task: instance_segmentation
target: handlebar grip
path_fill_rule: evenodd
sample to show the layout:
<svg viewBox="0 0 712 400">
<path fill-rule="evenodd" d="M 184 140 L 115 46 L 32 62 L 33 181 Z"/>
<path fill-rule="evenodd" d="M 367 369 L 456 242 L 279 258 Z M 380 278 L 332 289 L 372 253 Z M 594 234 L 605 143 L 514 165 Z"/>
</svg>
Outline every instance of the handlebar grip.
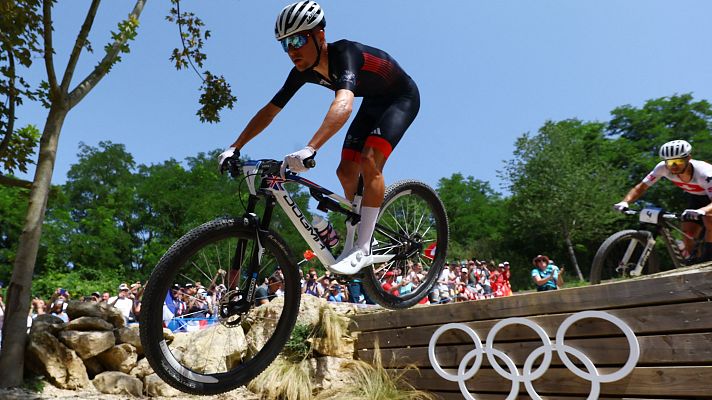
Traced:
<svg viewBox="0 0 712 400">
<path fill-rule="evenodd" d="M 312 155 L 312 158 L 310 158 L 304 159 L 303 164 L 306 168 L 313 168 L 316 166 L 316 162 Z"/>
</svg>

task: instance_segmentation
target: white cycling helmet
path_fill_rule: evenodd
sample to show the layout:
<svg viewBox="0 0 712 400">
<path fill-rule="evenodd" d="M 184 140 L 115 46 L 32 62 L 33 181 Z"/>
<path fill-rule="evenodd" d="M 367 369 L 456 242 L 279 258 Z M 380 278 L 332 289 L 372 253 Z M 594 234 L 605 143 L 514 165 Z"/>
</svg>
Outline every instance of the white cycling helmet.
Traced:
<svg viewBox="0 0 712 400">
<path fill-rule="evenodd" d="M 283 8 L 278 17 L 275 24 L 275 34 L 277 41 L 298 32 L 312 29 L 319 25 L 325 26 L 325 21 L 323 9 L 314 1 L 301 1 L 289 5 Z"/>
<path fill-rule="evenodd" d="M 663 144 L 660 148 L 659 153 L 660 157 L 666 160 L 671 159 L 682 158 L 687 157 L 690 155 L 692 148 L 691 144 L 689 142 L 682 140 L 674 140 Z"/>
</svg>

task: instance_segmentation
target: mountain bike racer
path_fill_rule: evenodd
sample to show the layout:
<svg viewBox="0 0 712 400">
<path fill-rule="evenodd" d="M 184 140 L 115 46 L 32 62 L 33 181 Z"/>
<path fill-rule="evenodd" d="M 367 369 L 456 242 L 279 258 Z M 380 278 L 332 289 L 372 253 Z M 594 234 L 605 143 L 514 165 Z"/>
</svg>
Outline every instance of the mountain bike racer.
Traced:
<svg viewBox="0 0 712 400">
<path fill-rule="evenodd" d="M 651 172 L 641 182 L 631 189 L 621 201 L 613 206 L 615 210 L 622 212 L 626 211 L 631 203 L 642 197 L 647 190 L 661 178 L 665 178 L 686 192 L 687 202 L 687 207 L 682 214 L 682 229 L 688 236 L 683 237 L 684 245 L 690 256 L 686 262 L 688 264 L 712 260 L 712 165 L 707 162 L 691 159 L 692 146 L 689 142 L 682 140 L 674 140 L 664 144 L 660 147 L 659 154 L 663 161 L 659 162 Z M 694 220 L 702 219 L 706 231 L 701 254 L 697 257 L 692 254 L 695 245 L 694 240 L 700 233 L 702 226 Z"/>
<path fill-rule="evenodd" d="M 292 97 L 306 83 L 318 84 L 335 91 L 335 97 L 321 125 L 304 148 L 285 157 L 283 167 L 297 173 L 306 171 L 303 161 L 314 157 L 321 146 L 341 129 L 351 115 L 355 97 L 363 97 L 363 102 L 347 132 L 343 145 L 340 163 L 336 171 L 347 199 L 353 201 L 357 189 L 359 175 L 363 176 L 364 190 L 360 213 L 361 218 L 358 229 L 348 221 L 346 243 L 352 243 L 357 232 L 357 239 L 352 249 L 346 248 L 329 269 L 342 274 L 353 274 L 374 262 L 370 254 L 371 238 L 384 196 L 385 186 L 382 170 L 389 156 L 418 113 L 420 103 L 419 92 L 415 83 L 390 55 L 379 49 L 348 40 L 341 40 L 331 43 L 326 43 L 324 10 L 314 1 L 300 1 L 287 6 L 279 13 L 275 26 L 275 35 L 294 65 L 282 87 L 267 105 L 256 113 L 233 144 L 219 156 L 220 167 L 224 171 L 226 159 L 239 157 L 239 152 L 244 145 L 266 128 Z"/>
</svg>

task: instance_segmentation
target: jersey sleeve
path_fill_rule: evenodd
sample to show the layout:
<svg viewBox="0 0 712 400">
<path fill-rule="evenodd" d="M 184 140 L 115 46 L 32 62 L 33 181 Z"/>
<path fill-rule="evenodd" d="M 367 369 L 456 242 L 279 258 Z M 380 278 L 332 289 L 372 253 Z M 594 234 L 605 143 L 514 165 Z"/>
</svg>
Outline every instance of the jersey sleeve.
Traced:
<svg viewBox="0 0 712 400">
<path fill-rule="evenodd" d="M 301 73 L 294 67 L 290 72 L 284 84 L 275 95 L 270 102 L 279 108 L 283 108 L 298 90 L 304 85 L 305 81 L 303 78 Z"/>
<path fill-rule="evenodd" d="M 354 45 L 347 43 L 337 45 L 339 56 L 334 62 L 334 67 L 336 74 L 336 79 L 334 83 L 334 90 L 346 89 L 351 91 L 355 91 L 357 80 L 357 75 L 364 63 L 364 57 L 361 51 Z"/>
<path fill-rule="evenodd" d="M 643 184 L 644 182 L 647 186 L 651 186 L 657 182 L 660 178 L 665 177 L 666 170 L 664 161 L 659 162 L 655 167 L 642 181 Z"/>
</svg>

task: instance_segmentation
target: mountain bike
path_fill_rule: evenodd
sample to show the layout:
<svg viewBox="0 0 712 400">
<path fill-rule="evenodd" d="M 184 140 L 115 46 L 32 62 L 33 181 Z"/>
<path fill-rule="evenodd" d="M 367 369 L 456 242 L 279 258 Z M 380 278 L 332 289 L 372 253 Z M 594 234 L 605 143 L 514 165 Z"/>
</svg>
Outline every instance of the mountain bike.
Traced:
<svg viewBox="0 0 712 400">
<path fill-rule="evenodd" d="M 263 371 L 280 353 L 289 337 L 299 313 L 301 290 L 297 264 L 283 238 L 270 227 L 275 204 L 280 207 L 319 260 L 326 268 L 335 263 L 334 255 L 285 188 L 287 182 L 304 186 L 318 203 L 317 210 L 345 215 L 347 223 L 357 224 L 360 219 L 358 211 L 363 192 L 362 180 L 352 202 L 292 172 L 280 173 L 281 161 L 263 160 L 230 160 L 229 171 L 233 178 L 244 177 L 249 193 L 245 214 L 238 217 L 222 217 L 196 227 L 174 243 L 158 262 L 145 288 L 140 317 L 140 336 L 146 357 L 155 372 L 170 385 L 184 392 L 203 395 L 223 393 L 247 383 Z M 448 220 L 442 203 L 433 189 L 420 181 L 406 180 L 387 187 L 371 244 L 375 263 L 357 274 L 368 296 L 383 307 L 394 309 L 406 308 L 416 304 L 431 291 L 444 266 L 448 241 Z M 171 289 L 176 282 L 211 281 L 217 274 L 223 282 L 210 287 L 219 323 L 189 335 L 171 335 L 164 329 L 171 316 L 169 303 L 180 291 Z M 407 293 L 382 288 L 386 279 L 410 276 L 416 266 L 423 269 L 417 274 L 423 279 Z M 264 302 L 256 294 L 266 292 L 257 287 L 267 279 L 267 305 L 255 305 Z M 270 285 L 279 283 L 269 279 L 275 273 L 283 277 L 280 290 L 275 290 Z M 257 215 L 258 202 L 263 204 L 262 215 Z M 201 349 L 198 353 L 188 351 L 190 347 Z M 313 167 L 313 158 L 304 164 Z"/>
<path fill-rule="evenodd" d="M 650 207 L 639 211 L 628 210 L 623 213 L 629 215 L 638 215 L 640 223 L 644 226 L 644 229 L 636 230 L 624 230 L 616 233 L 607 238 L 600 246 L 593 260 L 590 276 L 590 284 L 599 284 L 602 280 L 621 279 L 639 276 L 643 274 L 652 274 L 660 271 L 660 256 L 654 251 L 657 237 L 661 237 L 675 269 L 685 265 L 685 259 L 679 241 L 672 235 L 675 231 L 686 237 L 691 238 L 673 222 L 679 219 L 677 214 L 667 212 L 660 208 Z M 701 238 L 695 238 L 697 252 L 702 242 Z"/>
</svg>

